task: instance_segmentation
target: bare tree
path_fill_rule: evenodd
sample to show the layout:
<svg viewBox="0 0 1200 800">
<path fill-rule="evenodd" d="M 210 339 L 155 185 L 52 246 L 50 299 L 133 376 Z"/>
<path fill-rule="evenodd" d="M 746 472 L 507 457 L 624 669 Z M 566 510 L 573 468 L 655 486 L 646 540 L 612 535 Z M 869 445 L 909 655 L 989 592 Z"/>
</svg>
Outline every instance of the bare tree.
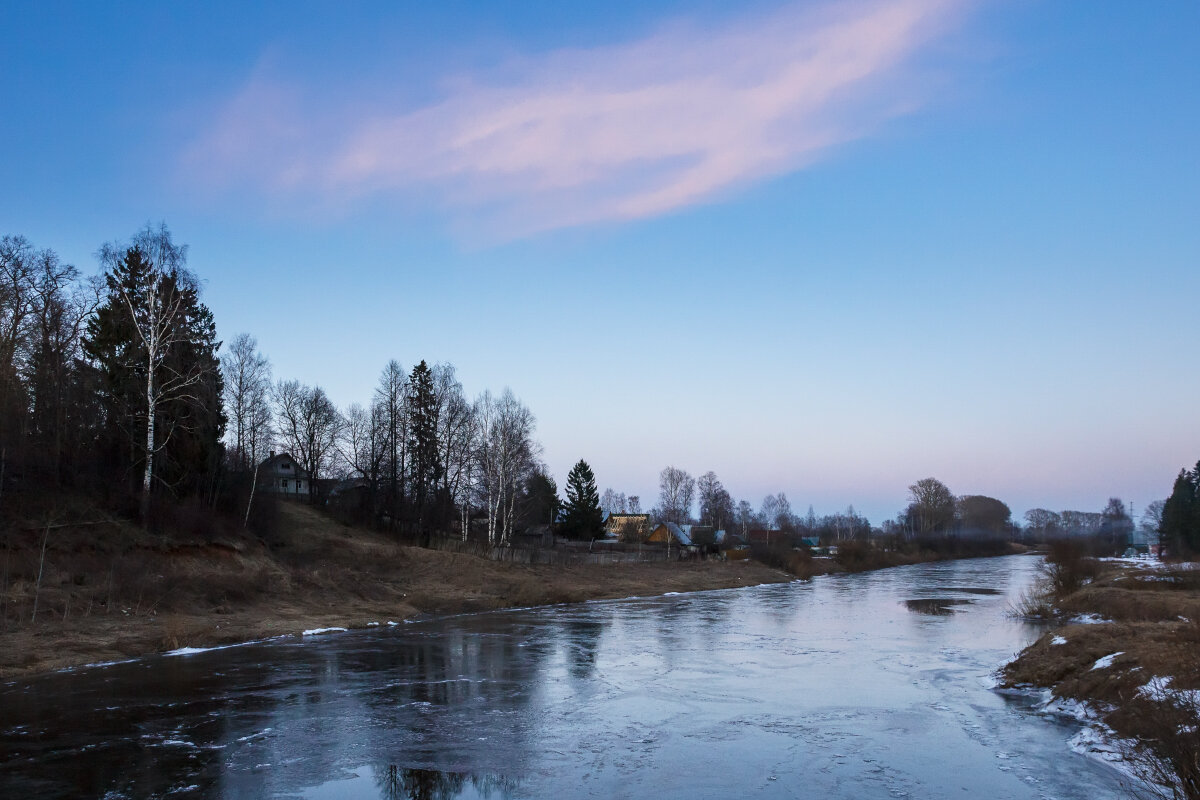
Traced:
<svg viewBox="0 0 1200 800">
<path fill-rule="evenodd" d="M 689 519 L 695 491 L 696 482 L 686 471 L 669 465 L 661 471 L 659 478 L 661 512 L 665 521 L 684 524 Z"/>
<path fill-rule="evenodd" d="M 445 500 L 457 507 L 464 509 L 462 519 L 462 537 L 466 538 L 469 523 L 467 505 L 469 501 L 469 487 L 473 462 L 472 453 L 475 440 L 475 418 L 471 404 L 465 398 L 453 366 L 449 364 L 436 364 L 433 368 L 435 394 L 439 405 L 437 417 L 437 436 L 438 456 L 443 469 L 441 480 L 441 493 Z"/>
<path fill-rule="evenodd" d="M 1166 502 L 1165 500 L 1155 500 L 1147 505 L 1141 518 L 1140 528 L 1145 532 L 1157 535 L 1162 523 L 1163 512 Z"/>
<path fill-rule="evenodd" d="M 34 436 L 56 482 L 60 481 L 68 422 L 70 414 L 68 395 L 74 364 L 81 354 L 81 338 L 86 320 L 99 304 L 100 281 L 94 279 L 80 283 L 78 271 L 71 265 L 61 263 L 53 251 L 45 250 L 36 255 L 25 366 L 26 383 L 30 392 L 30 433 Z"/>
<path fill-rule="evenodd" d="M 537 458 L 541 449 L 533 438 L 535 420 L 531 412 L 506 388 L 498 399 L 486 391 L 476 402 L 478 468 L 476 473 L 479 495 L 486 505 L 488 516 L 488 539 L 494 544 L 508 543 L 512 534 L 518 490 L 522 483 L 538 467 Z"/>
<path fill-rule="evenodd" d="M 640 500 L 640 496 L 636 495 L 629 495 L 627 502 L 628 513 L 635 514 L 641 514 L 642 512 Z"/>
<path fill-rule="evenodd" d="M 763 499 L 761 507 L 760 514 L 762 518 L 771 529 L 779 529 L 778 520 L 782 512 L 782 508 L 779 496 L 773 494 L 769 494 Z"/>
<path fill-rule="evenodd" d="M 736 521 L 741 530 L 742 534 L 745 535 L 749 528 L 757 522 L 753 509 L 750 503 L 744 499 L 738 502 L 736 509 Z"/>
<path fill-rule="evenodd" d="M 226 353 L 222 356 L 221 363 L 225 409 L 229 417 L 228 435 L 231 441 L 231 460 L 235 469 L 245 470 L 262 460 L 261 449 L 268 439 L 265 429 L 270 419 L 271 366 L 269 361 L 257 348 L 257 341 L 247 333 L 240 333 L 234 337 Z"/>
<path fill-rule="evenodd" d="M 409 438 L 407 405 L 408 391 L 408 374 L 396 360 L 390 360 L 383 370 L 375 394 L 375 403 L 381 409 L 386 439 L 386 457 L 384 469 L 386 480 L 386 499 L 388 510 L 388 524 L 394 531 L 399 521 L 399 516 L 404 498 L 407 467 Z"/>
<path fill-rule="evenodd" d="M 3 484 L 10 449 L 20 435 L 20 424 L 25 406 L 21 383 L 18 379 L 18 355 L 24 340 L 26 318 L 32 312 L 33 258 L 33 249 L 24 237 L 4 236 L 0 241 L 0 488 Z"/>
<path fill-rule="evenodd" d="M 926 534 L 947 530 L 955 518 L 955 498 L 947 486 L 937 479 L 931 477 L 918 481 L 909 487 L 911 504 L 910 508 L 916 529 L 919 533 Z"/>
<path fill-rule="evenodd" d="M 279 382 L 275 388 L 274 396 L 277 413 L 277 426 L 281 444 L 309 475 L 309 500 L 315 500 L 318 481 L 330 470 L 337 452 L 336 448 L 344 421 L 335 406 L 320 387 L 309 387 L 293 380 Z"/>
<path fill-rule="evenodd" d="M 354 473 L 365 479 L 374 487 L 378 482 L 386 455 L 386 437 L 382 410 L 376 403 L 367 408 L 355 403 L 348 408 L 344 418 L 339 445 L 339 451 L 347 467 Z"/>
</svg>

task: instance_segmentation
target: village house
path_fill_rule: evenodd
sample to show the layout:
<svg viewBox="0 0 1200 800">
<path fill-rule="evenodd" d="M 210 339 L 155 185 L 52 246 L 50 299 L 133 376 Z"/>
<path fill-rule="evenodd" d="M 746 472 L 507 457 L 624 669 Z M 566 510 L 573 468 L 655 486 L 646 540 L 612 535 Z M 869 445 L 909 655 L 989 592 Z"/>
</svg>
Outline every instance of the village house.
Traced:
<svg viewBox="0 0 1200 800">
<path fill-rule="evenodd" d="M 609 535 L 623 542 L 644 542 L 650 533 L 650 514 L 612 513 L 605 522 L 605 530 Z"/>
<path fill-rule="evenodd" d="M 309 477 L 307 472 L 297 464 L 295 459 L 288 453 L 277 454 L 272 451 L 269 457 L 259 466 L 257 480 L 258 490 L 266 493 L 290 496 L 306 496 L 309 492 Z"/>
<path fill-rule="evenodd" d="M 657 525 L 650 533 L 646 540 L 647 543 L 667 545 L 669 550 L 676 548 L 681 552 L 694 553 L 699 551 L 699 547 L 692 541 L 689 530 L 684 527 L 671 522 L 665 522 Z M 689 529 L 693 526 L 685 526 Z"/>
</svg>

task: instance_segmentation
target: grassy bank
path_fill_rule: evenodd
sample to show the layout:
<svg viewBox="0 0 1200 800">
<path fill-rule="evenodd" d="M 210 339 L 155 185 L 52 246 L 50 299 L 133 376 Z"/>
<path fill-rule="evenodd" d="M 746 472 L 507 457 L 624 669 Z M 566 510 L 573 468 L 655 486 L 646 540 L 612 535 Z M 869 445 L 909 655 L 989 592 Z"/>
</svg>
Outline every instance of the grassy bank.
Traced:
<svg viewBox="0 0 1200 800">
<path fill-rule="evenodd" d="M 123 659 L 188 646 L 212 646 L 329 627 L 365 627 L 368 623 L 435 615 L 630 596 L 737 587 L 789 580 L 790 576 L 760 563 L 683 562 L 558 567 L 503 564 L 469 555 L 402 546 L 381 535 L 339 524 L 305 506 L 286 504 L 280 509 L 282 536 L 270 546 L 250 537 L 160 537 L 112 520 L 50 529 L 29 527 L 11 534 L 1 555 L 3 579 L 0 602 L 0 678 L 26 675 L 67 666 Z"/>
<path fill-rule="evenodd" d="M 917 542 L 902 547 L 884 548 L 873 542 L 845 541 L 838 544 L 835 555 L 830 557 L 815 557 L 809 552 L 786 546 L 752 546 L 750 552 L 752 558 L 761 563 L 781 569 L 798 578 L 807 580 L 820 575 L 864 572 L 895 567 L 957 559 L 1022 554 L 1030 549 L 1018 543 L 999 541 L 947 543 L 956 545 L 941 548 L 923 547 Z"/>
<path fill-rule="evenodd" d="M 1054 697 L 1087 708 L 1094 716 L 1121 768 L 1159 788 L 1146 790 L 1166 798 L 1200 798 L 1200 678 L 1200 571 L 1192 567 L 1157 567 L 1069 558 L 1065 564 L 1052 563 L 1039 595 L 1029 597 L 1024 610 L 1046 616 L 1058 623 L 1003 670 L 1002 679 L 1006 687 L 1049 687 Z"/>
</svg>

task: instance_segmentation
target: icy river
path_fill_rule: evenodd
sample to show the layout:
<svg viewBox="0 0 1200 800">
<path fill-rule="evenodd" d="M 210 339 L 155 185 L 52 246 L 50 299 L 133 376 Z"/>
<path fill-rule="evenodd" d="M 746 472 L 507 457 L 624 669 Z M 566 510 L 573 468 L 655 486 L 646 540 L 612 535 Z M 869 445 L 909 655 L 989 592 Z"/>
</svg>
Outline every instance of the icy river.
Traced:
<svg viewBox="0 0 1200 800">
<path fill-rule="evenodd" d="M 411 798 L 425 800 L 461 798 L 1089 798 L 1123 797 L 1116 772 L 1069 750 L 1075 726 L 1037 715 L 1026 701 L 1005 698 L 991 690 L 993 671 L 1038 635 L 1038 630 L 1005 615 L 1010 602 L 1033 577 L 1038 559 L 1013 557 L 932 564 L 754 588 L 461 616 L 341 634 L 305 637 L 71 671 L 0 686 L 0 797 L 28 800 L 45 797 Z"/>
</svg>

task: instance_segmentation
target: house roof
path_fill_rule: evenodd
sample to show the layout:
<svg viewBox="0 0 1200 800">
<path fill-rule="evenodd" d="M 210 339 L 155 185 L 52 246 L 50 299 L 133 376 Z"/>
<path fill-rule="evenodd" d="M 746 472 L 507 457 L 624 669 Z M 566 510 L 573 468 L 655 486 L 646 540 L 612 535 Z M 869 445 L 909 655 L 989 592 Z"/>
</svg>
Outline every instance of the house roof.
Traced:
<svg viewBox="0 0 1200 800">
<path fill-rule="evenodd" d="M 301 467 L 297 460 L 288 453 L 284 452 L 271 456 L 259 465 L 259 471 L 271 471 L 276 469 L 281 463 L 286 462 L 290 463 L 293 467 L 294 473 L 297 477 L 305 478 L 309 477 L 307 471 Z"/>
<path fill-rule="evenodd" d="M 664 523 L 670 534 L 681 544 L 688 546 L 692 546 L 691 531 L 692 526 L 681 526 L 671 522 Z"/>
</svg>

